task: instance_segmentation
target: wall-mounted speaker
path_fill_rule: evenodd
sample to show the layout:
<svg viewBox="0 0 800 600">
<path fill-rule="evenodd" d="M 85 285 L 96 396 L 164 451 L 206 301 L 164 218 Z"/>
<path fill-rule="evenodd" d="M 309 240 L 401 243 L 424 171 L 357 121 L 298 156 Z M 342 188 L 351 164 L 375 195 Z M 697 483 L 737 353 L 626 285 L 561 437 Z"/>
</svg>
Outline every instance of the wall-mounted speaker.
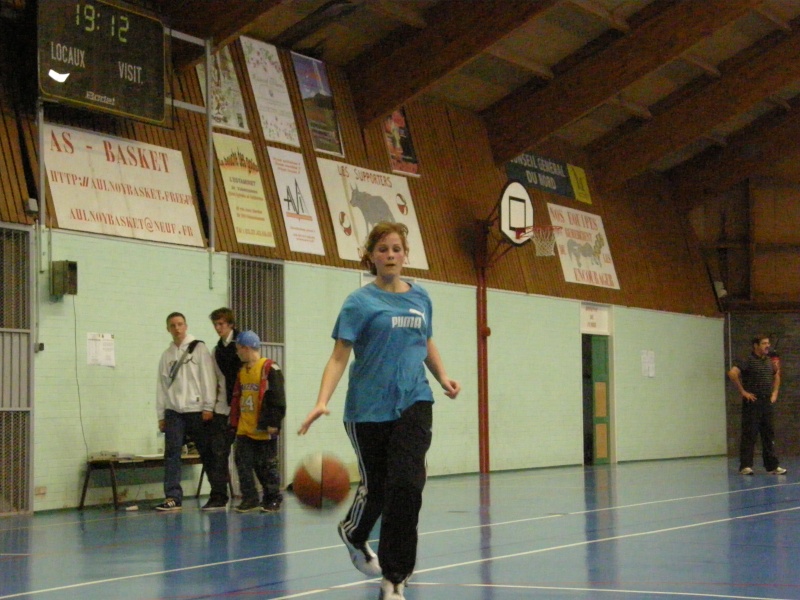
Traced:
<svg viewBox="0 0 800 600">
<path fill-rule="evenodd" d="M 53 261 L 51 268 L 51 295 L 55 296 L 70 295 L 76 295 L 78 287 L 78 269 L 77 262 L 65 260 L 61 261 Z"/>
</svg>

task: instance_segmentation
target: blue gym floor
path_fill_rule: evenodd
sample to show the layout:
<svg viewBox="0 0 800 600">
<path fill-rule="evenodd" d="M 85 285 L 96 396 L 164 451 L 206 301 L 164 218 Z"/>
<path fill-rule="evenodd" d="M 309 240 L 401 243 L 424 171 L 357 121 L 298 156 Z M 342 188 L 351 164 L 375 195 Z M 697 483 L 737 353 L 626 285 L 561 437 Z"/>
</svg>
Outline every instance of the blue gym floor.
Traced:
<svg viewBox="0 0 800 600">
<path fill-rule="evenodd" d="M 739 476 L 736 463 L 721 456 L 592 467 L 570 467 L 429 479 L 421 515 L 418 567 L 406 592 L 407 600 L 502 600 L 528 598 L 628 600 L 682 598 L 800 599 L 800 458 L 782 462 L 790 470 L 786 476 L 770 476 L 759 467 L 753 477 Z M 198 509 L 203 500 L 187 499 L 181 513 L 159 513 L 140 503 L 138 511 L 115 511 L 110 506 L 49 512 L 27 517 L 0 517 L 0 598 L 65 599 L 190 599 L 209 598 L 375 600 L 378 596 L 377 580 L 367 580 L 354 570 L 335 530 L 346 507 L 322 513 L 302 509 L 288 493 L 281 514 L 220 512 L 204 513 Z"/>
</svg>

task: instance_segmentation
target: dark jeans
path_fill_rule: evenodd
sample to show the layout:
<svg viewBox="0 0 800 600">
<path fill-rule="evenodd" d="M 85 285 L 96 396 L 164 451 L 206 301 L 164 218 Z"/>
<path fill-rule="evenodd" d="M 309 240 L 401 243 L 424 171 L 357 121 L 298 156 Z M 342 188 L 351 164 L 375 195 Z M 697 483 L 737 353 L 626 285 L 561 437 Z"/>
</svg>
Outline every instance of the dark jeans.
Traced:
<svg viewBox="0 0 800 600">
<path fill-rule="evenodd" d="M 194 442 L 200 455 L 201 461 L 207 473 L 211 470 L 213 462 L 211 450 L 211 424 L 203 421 L 201 412 L 180 413 L 166 409 L 164 417 L 165 424 L 164 477 L 164 493 L 166 498 L 173 498 L 182 503 L 183 493 L 181 482 L 181 452 L 187 436 Z"/>
<path fill-rule="evenodd" d="M 742 414 L 740 456 L 740 469 L 753 466 L 754 458 L 754 450 L 757 436 L 761 436 L 763 464 L 766 470 L 771 471 L 779 467 L 779 460 L 775 452 L 773 418 L 774 406 L 768 398 L 759 398 L 754 402 L 742 400 Z"/>
<path fill-rule="evenodd" d="M 425 457 L 432 441 L 432 402 L 417 402 L 403 412 L 397 421 L 371 423 L 344 423 L 357 457 L 361 479 L 352 505 L 343 523 L 343 527 L 350 540 L 356 543 L 365 542 L 380 516 L 381 525 L 378 555 L 384 576 L 392 582 L 399 583 L 413 572 L 416 560 L 418 535 L 417 531 L 418 519 L 422 504 L 422 493 L 426 480 Z"/>
<path fill-rule="evenodd" d="M 268 440 L 255 440 L 246 436 L 236 436 L 236 442 L 234 454 L 239 480 L 242 502 L 258 501 L 258 493 L 255 483 L 256 476 L 263 489 L 263 503 L 282 500 L 280 489 L 281 483 L 278 456 L 278 437 L 274 436 Z"/>
<path fill-rule="evenodd" d="M 228 426 L 228 416 L 215 413 L 213 419 L 209 424 L 210 432 L 210 443 L 211 463 L 206 469 L 206 473 L 211 489 L 209 499 L 227 502 L 230 477 L 228 465 L 231 447 L 235 438 L 235 431 Z"/>
</svg>

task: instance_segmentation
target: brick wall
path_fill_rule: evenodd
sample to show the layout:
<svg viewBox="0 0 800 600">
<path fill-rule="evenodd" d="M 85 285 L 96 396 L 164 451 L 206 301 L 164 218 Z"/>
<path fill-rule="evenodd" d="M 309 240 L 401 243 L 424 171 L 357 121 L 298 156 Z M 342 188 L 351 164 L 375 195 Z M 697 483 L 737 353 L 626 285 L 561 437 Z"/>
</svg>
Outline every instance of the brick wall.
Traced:
<svg viewBox="0 0 800 600">
<path fill-rule="evenodd" d="M 800 455 L 800 313 L 743 313 L 730 315 L 730 341 L 726 340 L 726 363 L 730 364 L 729 352 L 734 358 L 745 356 L 750 350 L 751 338 L 757 334 L 767 334 L 780 356 L 782 368 L 782 383 L 775 414 L 776 446 L 779 457 Z M 741 413 L 741 402 L 739 394 L 732 383 L 728 382 L 726 389 L 728 456 L 738 456 Z M 760 455 L 760 440 L 756 447 L 756 453 Z M 756 466 L 761 464 L 757 457 Z"/>
</svg>

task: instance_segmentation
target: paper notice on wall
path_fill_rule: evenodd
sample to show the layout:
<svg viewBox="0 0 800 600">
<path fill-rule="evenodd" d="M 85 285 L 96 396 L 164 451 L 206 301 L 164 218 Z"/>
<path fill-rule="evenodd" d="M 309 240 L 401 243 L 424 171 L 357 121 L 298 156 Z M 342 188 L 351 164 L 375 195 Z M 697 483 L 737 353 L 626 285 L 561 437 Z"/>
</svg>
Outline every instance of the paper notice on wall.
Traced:
<svg viewBox="0 0 800 600">
<path fill-rule="evenodd" d="M 641 350 L 642 376 L 645 377 L 655 377 L 655 355 L 654 351 L 650 350 Z"/>
<path fill-rule="evenodd" d="M 115 367 L 115 347 L 114 334 L 106 333 L 87 333 L 87 365 L 94 366 L 98 366 Z"/>
</svg>

